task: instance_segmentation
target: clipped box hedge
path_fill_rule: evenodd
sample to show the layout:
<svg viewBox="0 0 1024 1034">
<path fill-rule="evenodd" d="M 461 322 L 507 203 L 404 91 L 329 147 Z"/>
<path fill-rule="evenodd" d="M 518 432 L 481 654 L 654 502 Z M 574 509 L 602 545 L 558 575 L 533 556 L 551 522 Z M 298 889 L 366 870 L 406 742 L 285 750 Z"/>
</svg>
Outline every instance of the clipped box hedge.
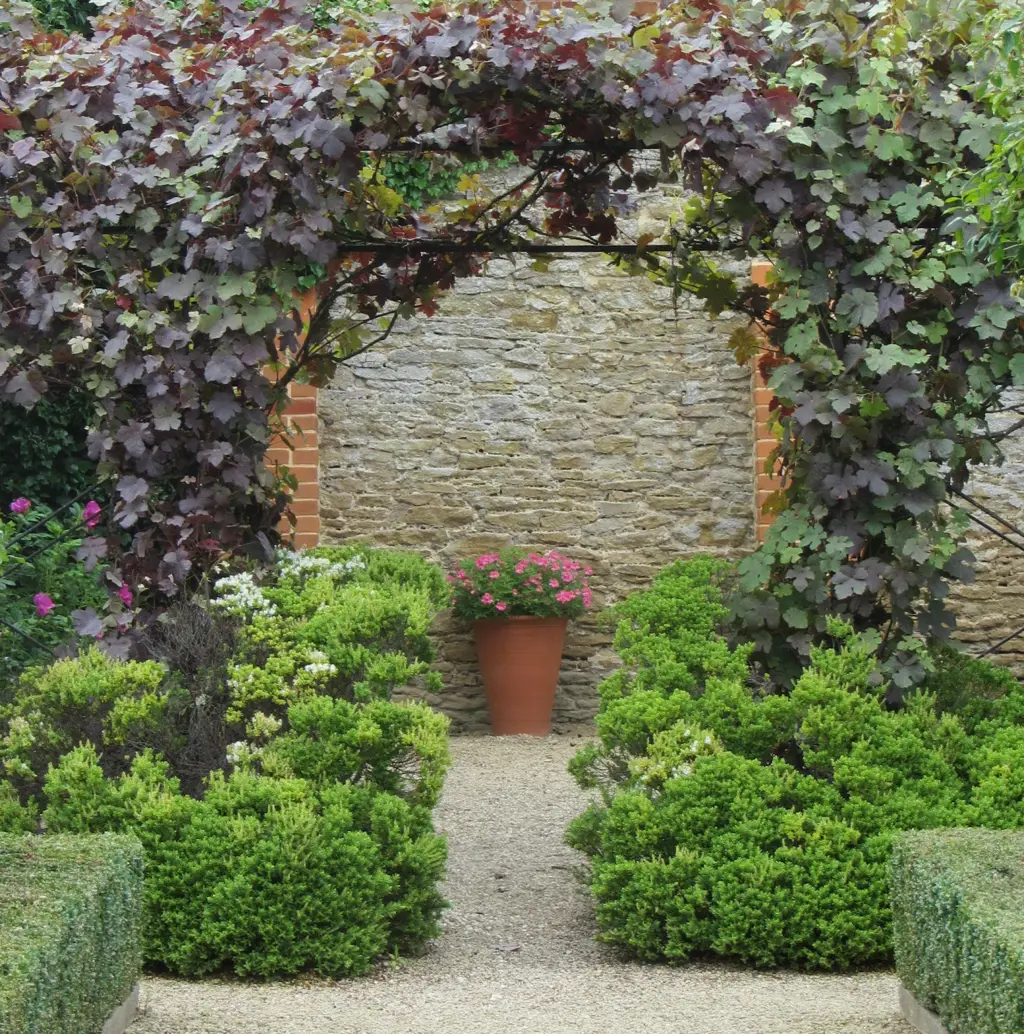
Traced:
<svg viewBox="0 0 1024 1034">
<path fill-rule="evenodd" d="M 0 836 L 0 1034 L 100 1034 L 108 1017 L 129 995 L 141 971 L 141 928 L 143 877 L 143 848 L 132 836 L 104 835 Z"/>
<path fill-rule="evenodd" d="M 937 1014 L 950 1034 L 1017 1034 L 1024 1031 L 1024 832 L 974 829 L 948 829 L 904 834 L 897 842 L 892 859 L 892 892 L 896 968 L 905 987 L 927 1008 Z"/>
</svg>

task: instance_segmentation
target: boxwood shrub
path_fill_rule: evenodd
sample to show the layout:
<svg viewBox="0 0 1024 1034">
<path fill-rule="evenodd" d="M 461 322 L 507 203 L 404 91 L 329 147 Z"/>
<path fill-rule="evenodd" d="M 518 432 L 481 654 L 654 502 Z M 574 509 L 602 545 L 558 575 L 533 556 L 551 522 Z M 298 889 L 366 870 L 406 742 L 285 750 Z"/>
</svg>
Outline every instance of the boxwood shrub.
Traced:
<svg viewBox="0 0 1024 1034">
<path fill-rule="evenodd" d="M 968 829 L 906 833 L 896 841 L 892 859 L 892 903 L 894 920 L 896 965 L 901 981 L 923 1005 L 937 1013 L 950 1034 L 1002 1034 L 1024 1030 L 1024 832 Z"/>
<path fill-rule="evenodd" d="M 16 836 L 0 834 L 0 1030 L 5 1034 L 100 1034 L 107 1018 L 129 995 L 141 972 L 141 949 L 143 854 L 138 842 L 127 836 Z"/>
<path fill-rule="evenodd" d="M 192 975 L 232 969 L 240 975 L 266 977 L 311 970 L 330 976 L 364 972 L 380 954 L 413 951 L 437 932 L 447 844 L 433 829 L 432 818 L 448 765 L 447 720 L 423 704 L 391 702 L 391 690 L 415 678 L 432 679 L 429 623 L 448 592 L 441 570 L 412 555 L 353 547 L 281 554 L 272 571 L 225 575 L 215 584 L 209 605 L 194 602 L 165 614 L 146 640 L 150 660 L 117 661 L 95 650 L 24 675 L 13 705 L 0 710 L 0 759 L 7 781 L 0 784 L 0 827 L 14 831 L 42 826 L 55 833 L 132 832 L 144 846 L 147 860 L 145 958 L 172 971 Z"/>
<path fill-rule="evenodd" d="M 770 692 L 757 681 L 747 662 L 748 648 L 731 646 L 715 632 L 725 614 L 717 584 L 723 565 L 701 559 L 673 565 L 621 606 L 615 642 L 624 665 L 602 685 L 598 743 L 583 748 L 570 765 L 581 786 L 601 789 L 600 798 L 569 827 L 568 841 L 586 854 L 601 936 L 645 958 L 682 960 L 696 953 L 713 953 L 761 966 L 787 965 L 810 969 L 841 968 L 891 959 L 893 938 L 886 870 L 893 840 L 900 830 L 958 825 L 1024 826 L 1024 692 L 1016 681 L 973 675 L 987 689 L 957 711 L 946 710 L 927 690 L 911 696 L 898 711 L 888 706 L 871 647 L 838 622 L 832 626 L 833 646 L 813 651 L 810 663 L 787 696 Z"/>
</svg>

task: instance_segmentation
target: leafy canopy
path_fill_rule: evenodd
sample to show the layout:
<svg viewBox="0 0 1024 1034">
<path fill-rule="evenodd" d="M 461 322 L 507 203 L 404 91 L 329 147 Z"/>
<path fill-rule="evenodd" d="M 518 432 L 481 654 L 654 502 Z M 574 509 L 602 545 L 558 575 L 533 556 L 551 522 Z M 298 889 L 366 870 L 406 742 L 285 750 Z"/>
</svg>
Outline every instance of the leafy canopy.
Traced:
<svg viewBox="0 0 1024 1034">
<path fill-rule="evenodd" d="M 282 503 L 262 461 L 284 383 L 300 375 L 319 382 L 406 316 L 434 311 L 439 293 L 481 268 L 481 251 L 504 251 L 543 235 L 611 242 L 630 207 L 630 190 L 652 187 L 658 177 L 630 156 L 639 147 L 661 148 L 663 170 L 699 191 L 670 266 L 644 254 L 634 262 L 721 309 L 745 311 L 767 332 L 784 487 L 774 505 L 787 512 L 743 572 L 752 599 L 745 613 L 774 672 L 792 671 L 832 614 L 884 630 L 877 642 L 898 685 L 921 677 L 920 641 L 948 632 L 947 582 L 968 575 L 971 556 L 956 544 L 962 527 L 945 502 L 974 464 L 998 458 L 998 438 L 988 426 L 1005 386 L 1024 380 L 1021 302 L 988 263 L 964 253 L 963 233 L 979 210 L 962 199 L 1001 131 L 968 45 L 996 1 L 794 0 L 774 6 L 704 0 L 638 19 L 629 4 L 600 2 L 549 12 L 485 4 L 347 18 L 320 28 L 303 0 L 275 0 L 256 12 L 235 1 L 175 8 L 147 1 L 101 16 L 91 39 L 44 35 L 18 0 L 4 0 L 8 29 L 0 39 L 0 253 L 0 392 L 28 406 L 60 379 L 83 380 L 103 408 L 90 445 L 103 473 L 115 480 L 127 571 L 171 593 L 219 549 L 267 546 Z M 393 150 L 420 146 L 458 151 L 513 151 L 524 169 L 517 184 L 497 195 L 476 189 L 443 211 L 415 213 L 380 172 Z M 730 245 L 774 260 L 773 290 L 736 283 L 707 261 L 694 246 Z"/>
</svg>

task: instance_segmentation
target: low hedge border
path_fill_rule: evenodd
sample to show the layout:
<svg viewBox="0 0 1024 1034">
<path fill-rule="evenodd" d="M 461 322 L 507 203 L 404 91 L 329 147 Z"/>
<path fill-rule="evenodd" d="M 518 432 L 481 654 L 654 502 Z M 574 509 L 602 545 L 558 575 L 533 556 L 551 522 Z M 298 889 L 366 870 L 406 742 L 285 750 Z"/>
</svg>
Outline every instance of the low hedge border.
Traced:
<svg viewBox="0 0 1024 1034">
<path fill-rule="evenodd" d="M 1024 1030 L 1024 832 L 971 829 L 948 829 L 905 833 L 895 844 L 891 865 L 892 902 L 896 968 L 902 982 L 922 1006 L 934 1012 L 951 1034 L 1005 1034 Z"/>
<path fill-rule="evenodd" d="M 106 1021 L 130 995 L 141 971 L 141 931 L 144 853 L 134 837 L 106 834 L 75 836 L 0 835 L 0 1034 L 100 1034 Z"/>
</svg>

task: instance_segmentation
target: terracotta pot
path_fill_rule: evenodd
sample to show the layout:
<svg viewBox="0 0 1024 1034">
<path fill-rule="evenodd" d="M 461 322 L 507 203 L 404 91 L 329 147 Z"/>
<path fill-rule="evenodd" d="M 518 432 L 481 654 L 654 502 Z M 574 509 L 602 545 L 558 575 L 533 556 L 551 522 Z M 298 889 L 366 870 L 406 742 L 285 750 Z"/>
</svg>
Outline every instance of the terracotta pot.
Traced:
<svg viewBox="0 0 1024 1034">
<path fill-rule="evenodd" d="M 558 679 L 563 645 L 568 618 L 515 617 L 476 621 L 474 627 L 478 656 L 488 703 L 493 733 L 497 735 L 524 734 L 546 736 L 551 732 L 551 715 Z"/>
</svg>

